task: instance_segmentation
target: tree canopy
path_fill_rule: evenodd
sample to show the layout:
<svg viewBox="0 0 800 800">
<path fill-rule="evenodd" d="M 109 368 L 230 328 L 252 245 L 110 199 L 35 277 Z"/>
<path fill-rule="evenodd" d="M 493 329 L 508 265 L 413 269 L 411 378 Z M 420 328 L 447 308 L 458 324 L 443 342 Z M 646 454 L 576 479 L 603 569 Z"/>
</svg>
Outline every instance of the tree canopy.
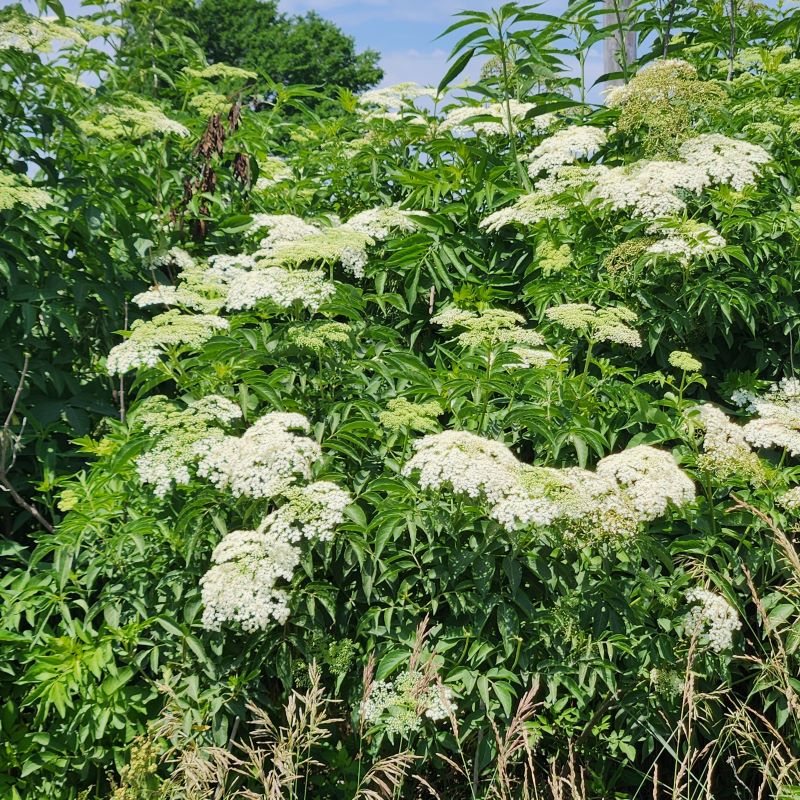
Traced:
<svg viewBox="0 0 800 800">
<path fill-rule="evenodd" d="M 382 79 L 383 73 L 378 64 L 379 53 L 371 48 L 357 54 L 354 39 L 344 34 L 338 26 L 314 12 L 301 16 L 281 13 L 275 0 L 202 0 L 197 4 L 179 0 L 175 3 L 176 13 L 193 23 L 197 29 L 197 40 L 211 63 L 222 62 L 257 71 L 273 80 L 287 84 L 296 83 L 343 87 L 356 92 L 372 87 Z"/>
</svg>

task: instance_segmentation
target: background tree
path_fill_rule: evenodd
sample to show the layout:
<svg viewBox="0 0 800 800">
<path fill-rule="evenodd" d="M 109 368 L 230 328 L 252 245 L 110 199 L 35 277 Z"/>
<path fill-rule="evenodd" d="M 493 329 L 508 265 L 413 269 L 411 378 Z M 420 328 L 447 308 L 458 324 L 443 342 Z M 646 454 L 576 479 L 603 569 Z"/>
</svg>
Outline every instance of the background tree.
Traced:
<svg viewBox="0 0 800 800">
<path fill-rule="evenodd" d="M 186 0 L 174 0 L 174 12 L 195 24 L 197 40 L 211 63 L 222 62 L 254 70 L 277 82 L 339 86 L 358 92 L 376 85 L 384 75 L 378 64 L 379 53 L 371 49 L 357 54 L 353 38 L 344 34 L 335 24 L 312 12 L 302 16 L 291 16 L 281 13 L 275 0 L 202 0 L 197 6 Z"/>
</svg>

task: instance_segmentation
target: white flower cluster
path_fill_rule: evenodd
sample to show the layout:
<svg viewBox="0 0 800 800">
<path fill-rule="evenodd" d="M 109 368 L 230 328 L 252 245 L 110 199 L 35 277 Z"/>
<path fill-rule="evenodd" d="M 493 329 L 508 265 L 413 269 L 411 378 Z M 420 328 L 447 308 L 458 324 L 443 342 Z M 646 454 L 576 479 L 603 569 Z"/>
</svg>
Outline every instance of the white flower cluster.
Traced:
<svg viewBox="0 0 800 800">
<path fill-rule="evenodd" d="M 530 176 L 534 178 L 542 171 L 551 172 L 557 167 L 583 159 L 590 159 L 607 141 L 606 133 L 600 128 L 592 126 L 580 126 L 576 125 L 565 128 L 557 132 L 540 143 L 528 156 Z"/>
<path fill-rule="evenodd" d="M 471 132 L 480 133 L 487 135 L 506 135 L 518 133 L 519 124 L 528 112 L 536 108 L 536 104 L 510 100 L 508 109 L 505 102 L 491 104 L 487 106 L 461 106 L 451 109 L 446 115 L 440 126 L 440 130 L 449 131 L 456 135 L 464 135 Z M 486 116 L 499 119 L 499 121 L 478 119 Z"/>
<path fill-rule="evenodd" d="M 746 423 L 743 428 L 745 438 L 752 445 L 759 448 L 778 447 L 786 449 L 792 456 L 800 456 L 800 380 L 793 378 L 784 378 L 777 384 L 773 385 L 765 395 L 759 396 L 747 391 L 737 391 L 731 398 L 736 405 L 745 406 L 749 412 L 757 415 L 757 418 Z"/>
<path fill-rule="evenodd" d="M 221 310 L 222 301 L 209 298 L 185 286 L 156 285 L 143 292 L 136 295 L 132 298 L 132 302 L 141 308 L 158 305 L 175 306 L 204 312 Z"/>
<path fill-rule="evenodd" d="M 184 138 L 190 136 L 190 130 L 183 125 L 167 116 L 156 104 L 128 92 L 114 96 L 115 104 L 107 104 L 98 108 L 95 115 L 78 123 L 86 136 L 94 136 L 111 141 L 123 138 L 141 138 L 155 134 L 174 135 Z"/>
<path fill-rule="evenodd" d="M 508 225 L 513 224 L 528 226 L 547 220 L 564 219 L 567 215 L 567 208 L 553 199 L 552 194 L 541 192 L 534 192 L 522 196 L 512 205 L 499 210 L 489 215 L 479 223 L 479 227 L 485 228 L 490 232 L 495 232 Z"/>
<path fill-rule="evenodd" d="M 156 256 L 152 260 L 153 267 L 160 267 L 173 266 L 177 268 L 181 271 L 187 271 L 197 266 L 197 263 L 192 256 L 180 247 L 175 246 L 170 248 L 167 252 Z"/>
<path fill-rule="evenodd" d="M 270 267 L 251 271 L 239 270 L 230 274 L 227 290 L 226 307 L 231 310 L 250 309 L 265 299 L 282 308 L 288 308 L 297 303 L 310 310 L 315 311 L 334 294 L 335 289 L 332 283 L 326 280 L 322 272 L 315 270 L 287 270 L 280 267 Z"/>
<path fill-rule="evenodd" d="M 199 69 L 190 67 L 184 67 L 182 71 L 190 77 L 208 81 L 218 80 L 240 82 L 255 79 L 258 77 L 257 73 L 238 67 L 221 62 L 217 62 L 206 66 Z"/>
<path fill-rule="evenodd" d="M 291 487 L 284 492 L 287 502 L 271 513 L 263 523 L 274 534 L 294 543 L 301 538 L 325 541 L 331 539 L 336 527 L 344 521 L 344 510 L 351 502 L 351 495 L 332 482 L 326 481 L 316 481 L 301 487 Z"/>
<path fill-rule="evenodd" d="M 302 552 L 297 544 L 301 539 L 326 541 L 333 537 L 336 527 L 344 521 L 344 511 L 351 499 L 348 493 L 331 482 L 315 482 L 301 488 L 291 487 L 284 495 L 285 502 L 269 515 L 255 531 L 235 531 L 228 534 L 212 553 L 213 567 L 201 578 L 202 598 L 204 604 L 203 623 L 208 630 L 219 630 L 225 622 L 237 625 L 247 632 L 266 629 L 273 619 L 283 624 L 289 616 L 288 592 L 275 586 L 278 580 L 291 581 Z"/>
<path fill-rule="evenodd" d="M 448 486 L 454 493 L 487 503 L 489 516 L 510 532 L 531 526 L 550 528 L 569 543 L 584 545 L 600 542 L 623 543 L 635 535 L 640 525 L 665 514 L 670 504 L 681 506 L 694 499 L 694 486 L 668 453 L 644 445 L 601 459 L 595 472 L 576 468 L 556 469 L 530 466 L 519 462 L 510 450 L 500 443 L 461 431 L 446 431 L 439 434 L 428 435 L 415 442 L 416 453 L 403 468 L 404 476 L 417 472 L 421 489 L 440 489 Z"/>
<path fill-rule="evenodd" d="M 67 24 L 60 24 L 55 17 L 35 17 L 20 11 L 12 12 L 0 22 L 0 50 L 13 48 L 27 52 L 50 52 L 53 41 L 58 41 L 78 45 L 87 45 L 87 41 L 81 33 L 73 20 L 67 20 Z"/>
<path fill-rule="evenodd" d="M 275 412 L 264 415 L 240 437 L 226 435 L 224 428 L 242 416 L 239 406 L 224 397 L 213 395 L 188 402 L 182 410 L 163 397 L 152 398 L 137 409 L 132 422 L 155 440 L 154 446 L 135 461 L 141 481 L 154 485 L 156 495 L 164 497 L 174 484 L 188 484 L 193 472 L 238 497 L 271 498 L 279 503 L 255 531 L 233 531 L 221 541 L 212 555 L 213 566 L 201 580 L 204 609 L 203 622 L 207 629 L 218 630 L 224 622 L 235 623 L 247 632 L 263 629 L 273 620 L 284 622 L 288 615 L 288 594 L 275 586 L 279 579 L 290 581 L 300 558 L 299 540 L 330 540 L 351 501 L 349 493 L 330 481 L 317 481 L 298 487 L 298 479 L 308 479 L 321 451 L 316 442 L 294 431 L 309 432 L 309 422 L 300 414 Z"/>
<path fill-rule="evenodd" d="M 558 167 L 550 174 L 540 179 L 536 182 L 534 191 L 518 198 L 514 204 L 493 213 L 480 222 L 480 226 L 490 231 L 495 231 L 509 224 L 532 225 L 541 221 L 553 220 L 566 218 L 568 214 L 570 199 L 563 196 L 566 192 L 579 190 L 583 187 L 591 187 L 608 173 L 608 168 L 600 165 L 581 166 L 568 165 Z"/>
<path fill-rule="evenodd" d="M 134 418 L 135 426 L 142 429 L 155 439 L 154 446 L 135 460 L 137 473 L 142 483 L 153 485 L 155 494 L 164 498 L 174 485 L 187 485 L 191 479 L 191 469 L 202 455 L 224 436 L 223 428 L 242 416 L 239 406 L 222 396 L 210 395 L 199 400 L 189 401 L 182 411 L 162 397 L 154 397 L 138 408 Z"/>
<path fill-rule="evenodd" d="M 689 477 L 678 468 L 674 459 L 670 453 L 644 445 L 639 445 L 616 454 L 609 455 L 598 462 L 596 473 L 599 477 L 613 479 L 621 489 L 626 498 L 631 501 L 640 521 L 652 521 L 665 514 L 670 503 L 679 507 L 692 501 L 695 495 L 694 485 Z"/>
<path fill-rule="evenodd" d="M 251 309 L 264 300 L 281 308 L 290 308 L 297 304 L 312 311 L 316 310 L 334 294 L 335 286 L 318 270 L 289 270 L 275 266 L 265 266 L 248 254 L 233 255 L 216 255 L 209 257 L 209 267 L 205 268 L 193 263 L 182 271 L 179 286 L 157 286 L 134 297 L 134 302 L 141 306 L 160 304 L 175 305 L 207 312 L 225 308 L 232 310 Z"/>
<path fill-rule="evenodd" d="M 53 203 L 53 197 L 44 190 L 30 186 L 28 179 L 0 170 L 0 212 L 18 206 L 23 206 L 33 209 L 42 208 Z"/>
<path fill-rule="evenodd" d="M 202 314 L 194 315 L 182 315 L 178 310 L 170 310 L 149 321 L 137 320 L 132 324 L 129 337 L 122 343 L 112 348 L 107 357 L 107 371 L 112 375 L 125 373 L 135 368 L 143 366 L 152 367 L 158 363 L 161 355 L 167 349 L 180 347 L 197 348 L 220 331 L 228 328 L 228 322 L 218 316 Z"/>
<path fill-rule="evenodd" d="M 429 86 L 421 86 L 413 82 L 403 82 L 394 85 L 366 91 L 357 98 L 360 106 L 370 106 L 374 105 L 386 110 L 401 107 L 405 104 L 423 97 L 435 98 L 437 94 L 436 88 Z"/>
<path fill-rule="evenodd" d="M 299 478 L 310 479 L 313 464 L 322 456 L 320 448 L 316 441 L 293 431 L 309 432 L 309 423 L 303 416 L 295 413 L 270 412 L 257 420 L 241 437 L 227 436 L 214 441 L 198 462 L 196 474 L 207 479 L 221 490 L 230 491 L 235 497 L 270 498 L 285 493 Z"/>
<path fill-rule="evenodd" d="M 256 268 L 256 260 L 250 255 L 242 253 L 233 255 L 227 254 L 215 254 L 208 257 L 209 268 L 207 274 L 217 280 L 224 280 L 228 279 L 233 275 L 237 274 L 237 270 L 247 270 Z"/>
<path fill-rule="evenodd" d="M 653 225 L 648 229 L 648 233 L 666 233 L 665 238 L 655 242 L 647 248 L 647 252 L 674 258 L 685 265 L 697 258 L 711 254 L 726 246 L 726 240 L 711 226 L 691 220 L 687 220 L 675 227 L 666 228 L 658 225 Z"/>
<path fill-rule="evenodd" d="M 258 163 L 259 171 L 259 176 L 256 182 L 255 187 L 256 191 L 263 191 L 283 181 L 293 179 L 293 173 L 291 168 L 282 158 L 271 156 Z"/>
<path fill-rule="evenodd" d="M 795 486 L 784 493 L 777 498 L 777 502 L 786 510 L 792 512 L 796 512 L 800 507 L 800 486 Z"/>
<path fill-rule="evenodd" d="M 737 613 L 725 598 L 706 589 L 694 588 L 686 592 L 686 601 L 694 604 L 685 617 L 684 623 L 687 633 L 691 636 L 699 636 L 701 642 L 714 652 L 719 653 L 732 647 L 734 633 L 742 627 Z"/>
<path fill-rule="evenodd" d="M 755 182 L 763 165 L 771 161 L 771 157 L 768 152 L 759 146 L 745 141 L 733 139 L 720 134 L 709 133 L 690 139 L 680 146 L 680 155 L 687 163 L 702 169 L 712 184 L 726 184 L 739 191 Z"/>
<path fill-rule="evenodd" d="M 374 243 L 374 239 L 361 232 L 340 224 L 340 226 L 321 229 L 302 238 L 275 242 L 254 254 L 266 265 L 298 265 L 306 263 L 339 263 L 356 277 L 362 277 L 367 261 L 367 248 Z M 262 248 L 268 241 L 263 240 Z"/>
<path fill-rule="evenodd" d="M 763 464 L 746 440 L 744 428 L 732 423 L 726 414 L 712 405 L 705 404 L 694 408 L 699 427 L 704 431 L 703 452 L 698 459 L 698 466 L 712 473 L 720 480 L 727 480 L 734 476 L 742 476 L 754 483 L 764 482 L 765 476 Z"/>
<path fill-rule="evenodd" d="M 510 352 L 514 354 L 519 360 L 519 365 L 510 365 L 510 368 L 517 366 L 522 369 L 537 368 L 543 368 L 555 360 L 555 356 L 548 350 L 538 348 L 524 347 L 511 347 Z"/>
<path fill-rule="evenodd" d="M 286 329 L 286 340 L 299 347 L 318 353 L 334 348 L 340 344 L 345 344 L 351 342 L 352 330 L 348 324 L 334 321 L 327 321 L 307 326 L 295 325 Z"/>
<path fill-rule="evenodd" d="M 670 98 L 668 85 L 676 80 L 696 77 L 698 71 L 692 65 L 680 59 L 660 59 L 643 67 L 637 74 L 637 79 L 653 73 L 659 73 L 667 78 L 664 89 L 648 82 L 644 90 L 645 96 L 652 102 Z M 642 92 L 641 80 L 635 80 L 619 86 L 611 86 L 605 94 L 605 103 L 610 108 L 617 108 L 625 105 L 629 100 Z"/>
<path fill-rule="evenodd" d="M 703 365 L 701 361 L 697 359 L 689 352 L 676 350 L 671 352 L 668 357 L 668 363 L 675 368 L 688 373 L 701 372 Z"/>
<path fill-rule="evenodd" d="M 710 183 L 706 171 L 698 166 L 679 161 L 642 161 L 630 165 L 607 168 L 595 185 L 590 197 L 598 200 L 606 207 L 615 211 L 629 211 L 639 218 L 652 219 L 679 215 L 686 209 L 686 202 L 678 195 L 679 191 L 695 194 L 702 192 Z"/>
<path fill-rule="evenodd" d="M 436 722 L 446 719 L 455 712 L 455 704 L 452 690 L 444 685 L 429 682 L 422 673 L 416 670 L 405 670 L 392 681 L 377 681 L 372 684 L 368 695 L 362 703 L 360 711 L 363 719 L 370 725 L 382 724 L 389 733 L 404 735 L 420 730 L 423 718 Z"/>
<path fill-rule="evenodd" d="M 289 214 L 272 215 L 272 214 L 254 214 L 248 232 L 255 233 L 268 228 L 268 235 L 261 240 L 260 247 L 265 250 L 270 250 L 273 246 L 285 242 L 297 241 L 319 233 L 321 229 L 317 226 L 306 222 L 297 216 Z"/>
<path fill-rule="evenodd" d="M 425 211 L 405 210 L 394 205 L 372 209 L 359 213 L 343 224 L 337 224 L 332 227 L 322 227 L 308 223 L 293 215 L 255 215 L 250 231 L 269 228 L 269 233 L 261 242 L 261 250 L 254 255 L 265 264 L 276 265 L 294 265 L 311 262 L 341 263 L 343 268 L 358 278 L 362 277 L 368 260 L 368 247 L 389 237 L 393 231 L 410 232 L 417 228 L 414 216 L 427 215 Z"/>
<path fill-rule="evenodd" d="M 417 224 L 413 216 L 427 216 L 427 212 L 417 210 L 411 211 L 400 209 L 397 205 L 370 209 L 359 213 L 347 220 L 346 227 L 360 232 L 377 241 L 384 241 L 394 232 L 410 233 L 417 229 Z"/>
<path fill-rule="evenodd" d="M 579 158 L 589 157 L 602 145 L 603 131 L 586 125 L 563 130 L 541 143 L 531 154 L 530 175 L 534 177 L 543 171 L 549 174 L 537 181 L 533 192 L 517 199 L 513 205 L 495 212 L 481 222 L 481 226 L 493 231 L 512 223 L 524 225 L 565 217 L 574 199 L 565 193 L 590 188 L 585 200 L 615 212 L 626 212 L 641 219 L 652 220 L 681 216 L 686 210 L 686 196 L 699 194 L 709 187 L 727 183 L 737 190 L 755 182 L 761 166 L 770 160 L 769 154 L 759 146 L 715 134 L 705 134 L 686 141 L 680 148 L 681 160 L 645 160 L 622 166 L 610 167 L 600 164 L 586 166 L 568 165 Z M 711 227 L 689 222 L 679 227 L 662 242 L 656 243 L 652 252 L 664 252 L 688 259 L 725 246 L 722 237 Z"/>
<path fill-rule="evenodd" d="M 598 308 L 590 304 L 570 303 L 548 308 L 544 314 L 547 318 L 567 329 L 580 332 L 597 342 L 607 341 L 639 348 L 642 344 L 640 334 L 627 324 L 637 321 L 637 315 L 623 306 Z"/>
<path fill-rule="evenodd" d="M 430 321 L 446 329 L 459 328 L 465 329 L 457 337 L 457 341 L 464 346 L 469 347 L 484 346 L 493 347 L 500 344 L 519 345 L 530 348 L 544 344 L 544 339 L 538 332 L 520 327 L 526 322 L 525 318 L 514 312 L 502 309 L 487 309 L 477 312 L 451 307 L 432 317 Z"/>
<path fill-rule="evenodd" d="M 283 624 L 289 616 L 288 593 L 274 585 L 280 578 L 290 582 L 300 558 L 300 549 L 274 535 L 267 531 L 232 531 L 225 537 L 212 554 L 213 565 L 200 580 L 204 608 L 202 622 L 206 630 L 220 630 L 225 623 L 237 625 L 247 633 L 266 629 L 273 620 Z"/>
</svg>

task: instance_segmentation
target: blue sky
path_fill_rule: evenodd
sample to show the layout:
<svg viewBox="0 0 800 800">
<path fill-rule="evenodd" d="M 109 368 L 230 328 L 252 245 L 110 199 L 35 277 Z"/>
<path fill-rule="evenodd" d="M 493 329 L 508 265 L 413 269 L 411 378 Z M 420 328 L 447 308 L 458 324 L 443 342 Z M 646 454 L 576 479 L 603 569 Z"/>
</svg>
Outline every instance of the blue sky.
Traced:
<svg viewBox="0 0 800 800">
<path fill-rule="evenodd" d="M 385 74 L 383 86 L 404 81 L 414 81 L 424 84 L 437 84 L 446 70 L 448 53 L 456 37 L 436 41 L 436 37 L 454 20 L 453 15 L 465 8 L 476 10 L 488 10 L 501 4 L 504 0 L 280 0 L 280 7 L 285 13 L 302 14 L 312 10 L 335 22 L 347 33 L 355 38 L 358 49 L 374 48 L 381 53 L 381 61 Z M 565 0 L 546 0 L 540 9 L 557 14 L 565 5 Z M 72 15 L 80 13 L 80 0 L 63 0 L 65 10 Z M 600 69 L 596 56 L 589 68 L 589 74 L 599 75 Z M 466 72 L 471 77 L 477 77 L 478 64 Z M 33 0 L 24 0 L 26 7 L 34 6 Z M 9 4 L 10 0 L 0 0 L 0 7 Z"/>
<path fill-rule="evenodd" d="M 453 15 L 466 8 L 473 10 L 487 10 L 501 5 L 504 0 L 281 0 L 281 8 L 288 13 L 303 13 L 313 10 L 334 21 L 346 32 L 354 37 L 359 49 L 374 48 L 381 53 L 386 85 L 406 81 L 414 81 L 424 84 L 437 84 L 446 70 L 449 49 L 457 39 L 455 35 L 445 40 L 435 40 L 454 20 Z M 561 0 L 546 0 L 542 9 L 555 13 L 566 4 Z M 471 72 L 478 72 L 475 66 Z"/>
<path fill-rule="evenodd" d="M 437 83 L 446 70 L 447 56 L 453 41 L 434 40 L 453 20 L 453 14 L 465 8 L 487 10 L 498 3 L 491 0 L 281 0 L 282 9 L 291 13 L 302 13 L 313 10 L 334 21 L 347 33 L 354 36 L 359 49 L 374 48 L 381 52 L 386 85 L 404 81 L 416 81 L 420 83 Z"/>
</svg>

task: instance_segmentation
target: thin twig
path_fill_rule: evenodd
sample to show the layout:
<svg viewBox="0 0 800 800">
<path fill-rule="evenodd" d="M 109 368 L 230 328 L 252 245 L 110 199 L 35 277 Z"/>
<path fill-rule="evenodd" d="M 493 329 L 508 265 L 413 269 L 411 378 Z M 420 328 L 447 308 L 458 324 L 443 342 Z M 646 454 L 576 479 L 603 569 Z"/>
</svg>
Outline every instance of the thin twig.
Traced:
<svg viewBox="0 0 800 800">
<path fill-rule="evenodd" d="M 11 431 L 11 426 L 26 380 L 29 368 L 30 355 L 26 353 L 19 381 L 8 413 L 0 433 L 0 489 L 7 492 L 15 503 L 29 513 L 43 528 L 50 533 L 54 532 L 54 527 L 40 512 L 18 493 L 8 478 L 8 471 L 15 464 L 22 434 L 25 424 L 23 419 L 19 435 L 14 436 Z M 11 448 L 11 459 L 8 463 L 9 447 Z"/>
<path fill-rule="evenodd" d="M 120 420 L 123 424 L 126 418 L 125 395 L 125 390 L 124 373 L 120 371 L 119 384 L 119 396 Z M 125 300 L 124 307 L 124 330 L 127 331 L 129 322 L 128 311 L 128 304 Z"/>
</svg>

